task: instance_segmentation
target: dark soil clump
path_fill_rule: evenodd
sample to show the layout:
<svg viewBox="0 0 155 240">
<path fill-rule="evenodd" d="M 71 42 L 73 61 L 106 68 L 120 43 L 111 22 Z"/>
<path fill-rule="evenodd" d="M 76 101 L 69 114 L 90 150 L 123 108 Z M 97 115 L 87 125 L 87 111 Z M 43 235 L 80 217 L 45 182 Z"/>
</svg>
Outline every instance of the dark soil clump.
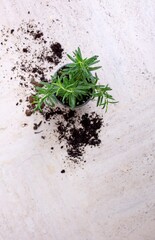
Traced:
<svg viewBox="0 0 155 240">
<path fill-rule="evenodd" d="M 50 121 L 50 119 L 55 119 L 56 129 L 57 134 L 60 145 L 62 142 L 66 144 L 66 149 L 68 157 L 68 158 L 76 163 L 80 163 L 78 162 L 84 160 L 85 147 L 87 146 L 94 147 L 101 145 L 101 141 L 99 137 L 99 133 L 101 129 L 103 122 L 102 117 L 101 117 L 97 114 L 95 112 L 89 113 L 87 113 L 80 115 L 75 111 L 71 110 L 61 109 L 57 107 L 58 108 L 48 110 L 47 112 L 43 113 L 43 115 L 46 121 Z"/>
<path fill-rule="evenodd" d="M 31 116 L 33 112 L 31 110 L 27 109 L 26 110 L 25 112 L 26 116 Z"/>
<path fill-rule="evenodd" d="M 33 32 L 34 39 L 41 38 L 43 36 L 43 32 L 39 31 L 38 29 L 36 33 Z"/>
<path fill-rule="evenodd" d="M 26 53 L 28 52 L 28 49 L 27 48 L 23 48 L 23 52 Z"/>
<path fill-rule="evenodd" d="M 63 48 L 62 48 L 60 43 L 56 42 L 58 43 L 55 43 L 50 46 L 53 52 L 57 57 L 61 59 L 62 58 Z"/>
</svg>

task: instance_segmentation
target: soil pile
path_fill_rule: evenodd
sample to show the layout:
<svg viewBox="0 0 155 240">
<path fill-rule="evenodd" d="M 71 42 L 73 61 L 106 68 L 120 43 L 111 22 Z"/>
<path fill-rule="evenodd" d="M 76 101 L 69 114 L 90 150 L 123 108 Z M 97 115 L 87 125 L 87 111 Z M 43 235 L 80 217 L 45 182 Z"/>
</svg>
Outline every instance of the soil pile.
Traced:
<svg viewBox="0 0 155 240">
<path fill-rule="evenodd" d="M 103 122 L 102 118 L 97 114 L 95 112 L 82 114 L 83 115 L 78 115 L 76 111 L 61 109 L 57 107 L 58 108 L 52 109 L 50 110 L 45 113 L 43 113 L 45 120 L 48 121 L 51 119 L 55 119 L 55 123 L 57 127 L 57 131 L 59 143 L 64 144 L 65 144 L 67 152 L 68 158 L 76 163 L 80 161 L 84 160 L 85 147 L 88 146 L 92 147 L 100 145 L 101 141 L 99 138 L 99 133 L 101 129 Z"/>
</svg>

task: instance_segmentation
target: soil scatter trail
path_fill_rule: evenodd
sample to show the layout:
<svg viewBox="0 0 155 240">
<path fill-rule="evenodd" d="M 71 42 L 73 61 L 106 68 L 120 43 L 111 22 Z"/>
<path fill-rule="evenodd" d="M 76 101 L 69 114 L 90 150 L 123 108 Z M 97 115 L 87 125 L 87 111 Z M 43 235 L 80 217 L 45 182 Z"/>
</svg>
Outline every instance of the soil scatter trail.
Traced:
<svg viewBox="0 0 155 240">
<path fill-rule="evenodd" d="M 40 82 L 49 82 L 50 80 L 51 70 L 62 61 L 64 50 L 60 42 L 51 40 L 51 36 L 47 36 L 47 31 L 45 31 L 43 26 L 40 22 L 36 23 L 33 19 L 28 21 L 22 21 L 20 25 L 14 29 L 4 27 L 0 30 L 1 36 L 1 47 L 5 48 L 7 53 L 18 56 L 11 69 L 12 75 L 10 79 L 11 81 L 15 80 L 19 80 L 19 87 L 23 88 L 27 95 L 25 99 L 21 99 L 16 104 L 17 107 L 26 102 L 26 106 L 25 113 L 29 118 L 32 114 L 35 106 L 33 105 L 35 91 L 35 87 L 41 87 L 44 85 Z M 65 108 L 60 108 L 50 109 L 42 105 L 43 110 L 42 114 L 44 118 L 44 123 L 53 121 L 56 127 L 57 135 L 59 143 L 61 143 L 61 148 L 66 149 L 66 156 L 75 163 L 79 163 L 80 161 L 84 161 L 85 146 L 95 147 L 100 145 L 101 141 L 99 137 L 99 133 L 103 124 L 102 118 L 94 112 L 90 113 L 86 113 L 79 115 L 77 111 L 69 110 Z M 47 137 L 43 130 L 36 131 L 43 124 L 42 120 L 38 123 L 34 123 L 33 127 L 35 134 L 43 133 L 41 137 L 44 141 Z M 11 43 L 12 41 L 16 42 L 12 47 Z"/>
<path fill-rule="evenodd" d="M 43 114 L 46 121 L 50 121 L 50 119 L 54 119 L 57 127 L 57 131 L 58 137 L 59 142 L 65 144 L 67 152 L 68 158 L 76 163 L 78 163 L 84 160 L 85 147 L 88 146 L 93 147 L 98 146 L 102 143 L 99 137 L 99 133 L 103 124 L 103 120 L 102 119 L 99 115 L 94 112 L 90 113 L 85 113 L 81 115 L 80 115 L 75 111 L 64 109 L 58 107 L 54 109 L 48 109 L 50 110 Z"/>
</svg>

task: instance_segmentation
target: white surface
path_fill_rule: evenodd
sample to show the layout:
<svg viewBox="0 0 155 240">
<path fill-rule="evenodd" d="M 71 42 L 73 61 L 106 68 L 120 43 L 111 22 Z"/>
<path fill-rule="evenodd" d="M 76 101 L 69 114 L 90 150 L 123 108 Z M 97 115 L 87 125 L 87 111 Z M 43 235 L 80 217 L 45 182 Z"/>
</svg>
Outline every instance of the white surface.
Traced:
<svg viewBox="0 0 155 240">
<path fill-rule="evenodd" d="M 155 113 L 155 2 L 151 0 L 138 0 L 134 1 L 124 0 L 111 1 L 101 0 L 76 0 L 64 1 L 60 0 L 42 1 L 0 0 L 0 24 L 12 28 L 18 27 L 22 20 L 28 21 L 30 19 L 41 22 L 44 26 L 44 30 L 48 29 L 52 39 L 61 42 L 66 51 L 71 52 L 80 45 L 86 55 L 99 54 L 103 68 L 99 75 L 112 87 L 115 98 L 119 100 L 119 104 L 110 107 L 108 113 L 104 115 L 104 121 L 109 124 L 103 129 L 101 134 L 102 144 L 101 148 L 89 149 L 86 157 L 87 161 L 83 168 L 68 166 L 65 174 L 59 173 L 63 167 L 63 152 L 56 141 L 54 154 L 49 153 L 50 146 L 57 138 L 49 133 L 46 140 L 42 141 L 38 135 L 34 135 L 32 128 L 35 120 L 39 121 L 40 116 L 33 116 L 26 118 L 21 107 L 16 107 L 15 104 L 19 98 L 25 96 L 23 92 L 15 81 L 10 82 L 7 78 L 10 73 L 11 64 L 16 56 L 6 54 L 3 47 L 0 52 L 0 65 L 4 65 L 0 73 L 0 107 L 1 111 L 0 126 L 0 240 L 70 240 L 151 240 L 155 239 Z M 52 19 L 59 19 L 59 23 L 52 23 Z M 21 127 L 24 122 L 29 123 L 26 128 Z M 95 110 L 101 114 L 100 109 Z M 30 11 L 30 16 L 26 13 Z M 49 25 L 53 27 L 49 30 Z"/>
</svg>

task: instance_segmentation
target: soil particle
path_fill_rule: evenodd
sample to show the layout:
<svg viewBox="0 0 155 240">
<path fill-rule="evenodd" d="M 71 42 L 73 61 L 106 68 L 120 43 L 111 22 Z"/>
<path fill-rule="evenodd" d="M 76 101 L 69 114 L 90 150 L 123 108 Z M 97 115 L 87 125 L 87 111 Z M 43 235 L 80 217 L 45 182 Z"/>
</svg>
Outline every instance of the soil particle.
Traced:
<svg viewBox="0 0 155 240">
<path fill-rule="evenodd" d="M 32 111 L 28 109 L 27 108 L 25 112 L 26 116 L 31 116 L 32 115 Z"/>
<path fill-rule="evenodd" d="M 64 168 L 62 171 L 61 169 L 61 173 L 65 173 L 65 172 Z"/>
<path fill-rule="evenodd" d="M 34 100 L 34 95 L 30 95 L 28 98 L 29 103 L 33 104 L 33 103 L 35 99 Z"/>
<path fill-rule="evenodd" d="M 34 132 L 34 134 L 39 134 L 44 131 L 42 130 L 38 132 Z"/>
<path fill-rule="evenodd" d="M 46 59 L 49 63 L 53 63 L 53 57 L 51 56 L 47 56 Z"/>
<path fill-rule="evenodd" d="M 13 72 L 16 68 L 16 67 L 15 65 L 12 69 Z"/>
<path fill-rule="evenodd" d="M 42 121 L 41 121 L 37 124 L 38 123 L 34 123 L 33 129 L 36 130 L 39 128 L 42 123 Z"/>
<path fill-rule="evenodd" d="M 25 127 L 29 125 L 27 123 L 23 123 L 22 126 L 23 127 Z"/>
<path fill-rule="evenodd" d="M 36 33 L 32 32 L 35 40 L 42 37 L 43 36 L 43 32 L 42 32 L 38 30 L 37 31 Z"/>
<path fill-rule="evenodd" d="M 23 48 L 23 52 L 26 53 L 28 52 L 28 49 L 27 48 Z"/>
</svg>

